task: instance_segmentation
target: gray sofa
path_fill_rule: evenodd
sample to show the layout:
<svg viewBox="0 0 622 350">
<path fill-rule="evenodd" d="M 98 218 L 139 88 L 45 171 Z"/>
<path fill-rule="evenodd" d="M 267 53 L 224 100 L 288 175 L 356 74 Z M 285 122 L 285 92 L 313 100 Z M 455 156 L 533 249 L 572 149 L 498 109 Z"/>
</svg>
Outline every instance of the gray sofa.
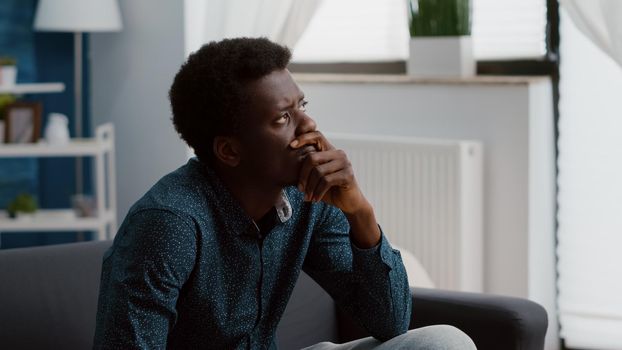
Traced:
<svg viewBox="0 0 622 350">
<path fill-rule="evenodd" d="M 92 346 L 102 255 L 111 243 L 106 241 L 68 244 L 42 247 L 0 250 L 0 349 L 88 349 Z M 542 307 L 527 300 L 486 295 L 421 289 L 414 289 L 411 328 L 440 323 L 455 325 L 471 336 L 480 350 L 491 349 L 542 349 L 547 325 L 546 313 Z M 299 280 L 277 331 L 277 342 L 280 349 L 295 349 L 322 341 L 345 342 L 368 334 L 335 306 L 331 298 L 304 273 Z"/>
</svg>

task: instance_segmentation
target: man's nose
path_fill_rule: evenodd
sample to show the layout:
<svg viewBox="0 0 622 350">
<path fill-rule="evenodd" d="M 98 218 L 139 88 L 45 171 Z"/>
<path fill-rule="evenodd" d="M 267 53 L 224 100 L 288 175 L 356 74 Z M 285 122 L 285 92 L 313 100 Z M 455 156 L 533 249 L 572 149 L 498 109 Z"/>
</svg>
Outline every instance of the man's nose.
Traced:
<svg viewBox="0 0 622 350">
<path fill-rule="evenodd" d="M 299 121 L 296 130 L 296 134 L 299 135 L 310 132 L 315 131 L 317 126 L 314 120 L 305 113 L 303 112 L 299 114 Z"/>
</svg>

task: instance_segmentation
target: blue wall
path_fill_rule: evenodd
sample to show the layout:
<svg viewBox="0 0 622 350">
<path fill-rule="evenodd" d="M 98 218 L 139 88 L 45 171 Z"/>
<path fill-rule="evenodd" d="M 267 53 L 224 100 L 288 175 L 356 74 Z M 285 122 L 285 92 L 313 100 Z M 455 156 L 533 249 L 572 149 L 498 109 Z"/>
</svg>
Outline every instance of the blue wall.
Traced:
<svg viewBox="0 0 622 350">
<path fill-rule="evenodd" d="M 70 121 L 70 130 L 73 130 L 74 115 L 73 98 L 74 91 L 73 78 L 73 33 L 35 32 L 32 27 L 37 0 L 1 0 L 0 5 L 0 56 L 8 55 L 18 59 L 18 82 L 63 82 L 67 89 L 62 93 L 25 95 L 21 99 L 41 101 L 43 105 L 43 126 L 45 126 L 49 112 L 59 112 L 68 116 Z M 74 160 L 70 158 L 50 158 L 48 159 L 22 159 L 12 160 L 0 159 L 0 207 L 5 207 L 7 202 L 20 192 L 28 192 L 36 195 L 41 208 L 61 208 L 70 206 L 70 198 L 75 188 Z M 65 233 L 6 233 L 1 236 L 1 249 L 18 247 L 61 243 L 74 241 L 79 237 L 74 231 Z M 88 76 L 84 73 L 83 90 L 83 118 L 88 121 Z M 85 180 L 85 193 L 92 193 L 91 183 Z M 88 62 L 85 58 L 83 70 L 88 73 Z M 90 171 L 85 171 L 85 179 L 91 179 Z M 88 52 L 87 41 L 84 37 L 85 52 Z M 90 163 L 86 162 L 85 169 L 90 170 Z M 90 125 L 84 125 L 85 131 L 90 129 Z M 90 239 L 90 233 L 85 238 Z"/>
</svg>

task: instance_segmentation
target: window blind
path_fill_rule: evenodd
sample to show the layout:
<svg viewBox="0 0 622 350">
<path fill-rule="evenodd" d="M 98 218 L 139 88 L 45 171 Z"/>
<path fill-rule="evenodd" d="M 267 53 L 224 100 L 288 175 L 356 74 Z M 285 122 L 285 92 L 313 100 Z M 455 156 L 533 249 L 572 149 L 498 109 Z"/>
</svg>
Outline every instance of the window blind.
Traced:
<svg viewBox="0 0 622 350">
<path fill-rule="evenodd" d="M 387 61 L 406 58 L 408 54 L 408 41 L 407 10 L 406 0 L 324 0 L 294 49 L 293 62 L 360 62 Z"/>
<path fill-rule="evenodd" d="M 546 0 L 473 0 L 473 7 L 472 32 L 475 57 L 480 60 L 489 60 L 523 58 L 542 58 L 546 53 Z"/>
<path fill-rule="evenodd" d="M 307 29 L 294 49 L 294 62 L 306 63 L 313 62 L 364 62 L 402 60 L 408 59 L 408 48 L 409 34 L 408 29 L 407 0 L 324 0 Z M 473 0 L 472 32 L 475 58 L 482 60 L 543 57 L 546 52 L 546 0 Z"/>
</svg>

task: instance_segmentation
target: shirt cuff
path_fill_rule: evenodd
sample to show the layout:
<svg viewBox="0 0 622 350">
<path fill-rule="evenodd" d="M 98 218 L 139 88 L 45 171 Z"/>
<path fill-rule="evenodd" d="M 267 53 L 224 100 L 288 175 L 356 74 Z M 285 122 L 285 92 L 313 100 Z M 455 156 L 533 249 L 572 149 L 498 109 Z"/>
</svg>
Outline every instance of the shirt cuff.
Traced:
<svg viewBox="0 0 622 350">
<path fill-rule="evenodd" d="M 350 240 L 352 250 L 354 267 L 365 271 L 376 270 L 380 268 L 391 270 L 394 266 L 395 262 L 395 252 L 386 238 L 380 226 L 379 226 L 381 237 L 380 242 L 374 247 L 364 249 L 358 247 Z"/>
</svg>

